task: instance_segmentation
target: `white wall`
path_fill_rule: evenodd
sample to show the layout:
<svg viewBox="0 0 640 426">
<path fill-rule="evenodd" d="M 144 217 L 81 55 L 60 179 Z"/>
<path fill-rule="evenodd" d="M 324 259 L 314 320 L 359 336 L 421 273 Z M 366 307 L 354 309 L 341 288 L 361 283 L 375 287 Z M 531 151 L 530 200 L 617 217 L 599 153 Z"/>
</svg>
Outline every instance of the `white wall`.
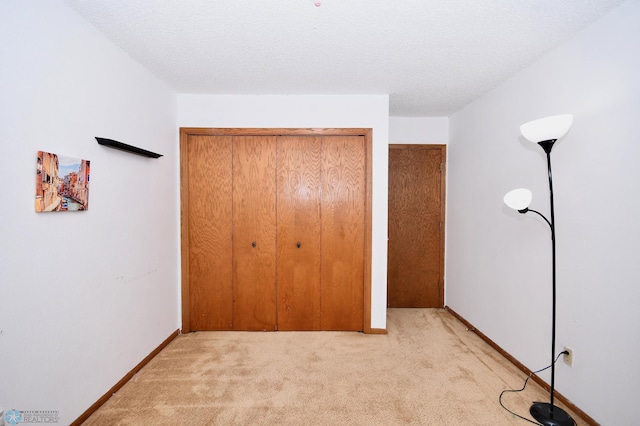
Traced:
<svg viewBox="0 0 640 426">
<path fill-rule="evenodd" d="M 388 95 L 354 96 L 313 96 L 237 95 L 178 95 L 178 127 L 277 128 L 373 128 L 373 146 L 372 161 L 373 165 L 372 198 L 372 281 L 371 324 L 372 328 L 386 328 L 387 207 L 388 163 L 388 136 L 389 132 Z"/>
<path fill-rule="evenodd" d="M 179 287 L 178 216 L 178 160 L 175 94 L 60 1 L 0 1 L 0 170 L 3 206 L 0 210 L 0 280 L 2 300 L 0 307 L 0 405 L 6 409 L 59 411 L 61 425 L 72 422 L 157 346 L 179 327 L 178 302 Z M 34 213 L 36 156 L 38 149 L 91 161 L 89 211 L 68 213 Z M 164 154 L 160 160 L 149 159 L 98 146 L 94 136 L 108 137 Z"/>
<path fill-rule="evenodd" d="M 639 315 L 640 233 L 637 216 L 640 209 L 640 78 L 640 1 L 630 1 L 486 95 L 452 116 L 450 130 L 447 235 L 447 304 L 532 370 L 550 364 L 551 248 L 549 228 L 536 214 L 520 215 L 503 206 L 502 197 L 511 188 L 528 187 L 535 193 L 532 207 L 548 215 L 549 207 L 546 161 L 543 150 L 519 137 L 519 125 L 532 119 L 567 112 L 575 114 L 573 129 L 553 148 L 552 159 L 557 230 L 558 290 L 558 352 L 566 345 L 574 349 L 573 369 L 560 362 L 556 371 L 556 389 L 600 423 L 607 425 L 637 425 L 636 400 L 640 378 L 640 319 Z"/>
<path fill-rule="evenodd" d="M 447 144 L 449 140 L 449 117 L 389 117 L 389 144 Z"/>
</svg>

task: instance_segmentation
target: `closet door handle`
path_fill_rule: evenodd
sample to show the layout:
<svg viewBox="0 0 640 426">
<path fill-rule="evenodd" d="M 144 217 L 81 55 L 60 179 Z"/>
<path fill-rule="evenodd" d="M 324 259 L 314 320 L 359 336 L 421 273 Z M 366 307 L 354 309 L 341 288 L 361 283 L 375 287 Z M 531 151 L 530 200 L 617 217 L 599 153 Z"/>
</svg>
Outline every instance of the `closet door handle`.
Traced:
<svg viewBox="0 0 640 426">
<path fill-rule="evenodd" d="M 298 249 L 299 248 L 301 247 L 301 243 L 299 242 L 298 241 L 296 245 Z"/>
<path fill-rule="evenodd" d="M 254 240 L 251 244 L 251 245 L 254 249 L 256 247 L 256 243 Z"/>
</svg>

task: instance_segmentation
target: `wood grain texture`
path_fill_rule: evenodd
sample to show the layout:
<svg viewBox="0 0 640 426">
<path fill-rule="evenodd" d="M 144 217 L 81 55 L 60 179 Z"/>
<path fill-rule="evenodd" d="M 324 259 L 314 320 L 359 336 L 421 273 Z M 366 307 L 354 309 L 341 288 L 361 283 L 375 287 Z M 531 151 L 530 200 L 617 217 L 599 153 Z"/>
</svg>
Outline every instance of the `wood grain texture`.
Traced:
<svg viewBox="0 0 640 426">
<path fill-rule="evenodd" d="M 275 136 L 233 136 L 233 143 L 233 329 L 238 330 L 276 330 L 276 142 Z"/>
<path fill-rule="evenodd" d="M 366 189 L 365 166 L 365 145 L 363 136 L 327 136 L 323 138 L 322 151 L 323 156 L 322 173 L 322 239 L 321 292 L 322 330 L 363 330 L 363 303 L 365 220 L 365 201 Z"/>
<path fill-rule="evenodd" d="M 443 242 L 441 236 L 442 213 L 441 166 L 443 159 L 440 147 L 433 148 L 426 145 L 415 145 L 400 147 L 390 146 L 389 157 L 389 231 L 388 254 L 388 307 L 417 308 L 442 307 L 442 274 Z"/>
<path fill-rule="evenodd" d="M 386 329 L 373 329 L 371 326 L 371 300 L 372 296 L 371 287 L 372 265 L 372 164 L 372 129 L 366 129 L 362 135 L 364 139 L 365 148 L 365 228 L 364 233 L 365 237 L 364 264 L 363 302 L 364 306 L 363 310 L 364 314 L 364 333 L 371 334 L 376 334 L 381 330 L 386 334 Z"/>
<path fill-rule="evenodd" d="M 277 183 L 277 264 L 278 330 L 319 330 L 321 325 L 320 298 L 320 248 L 321 216 L 320 212 L 321 186 L 322 141 L 321 137 L 305 136 L 282 136 L 278 138 Z"/>
<path fill-rule="evenodd" d="M 181 128 L 180 131 L 180 229 L 181 239 L 180 243 L 181 253 L 181 309 L 182 323 L 181 332 L 186 333 L 191 331 L 190 318 L 190 295 L 189 259 L 190 255 L 189 240 L 189 219 L 188 221 L 189 210 L 188 206 L 189 202 L 188 179 L 189 165 L 188 148 L 189 134 L 186 130 Z"/>
<path fill-rule="evenodd" d="M 370 332 L 379 331 L 371 329 L 371 201 L 371 186 L 372 160 L 371 156 L 372 136 L 372 129 L 324 129 L 303 128 L 285 129 L 224 129 L 202 128 L 180 128 L 181 176 L 181 228 L 182 238 L 181 242 L 182 252 L 182 303 L 183 333 L 194 329 L 190 327 L 191 292 L 190 253 L 191 247 L 189 243 L 190 235 L 195 235 L 198 231 L 193 231 L 189 221 L 190 199 L 199 196 L 196 191 L 189 191 L 189 170 L 195 165 L 190 165 L 188 154 L 191 137 L 241 137 L 245 136 L 260 137 L 282 135 L 286 136 L 325 137 L 355 137 L 364 141 L 364 158 L 360 158 L 360 165 L 364 171 L 364 224 L 360 227 L 364 227 L 364 245 L 362 267 L 357 267 L 362 273 L 362 283 L 360 293 L 353 301 L 343 303 L 351 310 L 355 309 L 360 312 L 359 324 L 354 329 Z M 238 269 L 238 264 L 232 260 L 232 282 L 245 272 L 250 276 L 250 271 L 245 268 Z M 237 241 L 244 229 L 237 229 L 236 218 L 232 212 L 232 241 Z M 234 322 L 233 329 L 273 329 L 253 323 L 251 327 L 241 323 Z M 249 316 L 261 315 L 260 310 L 245 309 Z M 232 210 L 242 197 L 237 194 L 233 197 Z M 330 329 L 351 329 L 333 324 L 329 321 Z M 318 314 L 314 312 L 311 316 L 314 322 L 314 330 L 318 320 Z M 234 283 L 233 290 L 242 293 L 243 289 L 237 288 Z M 238 303 L 232 302 L 232 310 L 239 307 Z M 314 301 L 316 305 L 322 301 L 322 296 Z M 283 260 L 279 255 L 274 257 L 278 261 Z M 340 220 L 340 216 L 334 216 L 332 220 Z M 272 194 L 276 194 L 276 189 L 271 187 Z M 232 258 L 236 250 L 235 244 L 232 251 Z M 226 307 L 215 307 L 220 309 L 225 312 Z M 349 268 L 343 267 L 344 274 Z M 281 304 L 276 304 L 276 314 L 278 308 Z M 359 298 L 361 304 L 356 307 Z M 277 298 L 277 290 L 273 297 Z M 349 310 L 348 317 L 353 314 Z M 322 154 L 323 162 L 324 167 L 324 154 Z M 282 329 L 288 329 L 284 325 Z M 339 295 L 334 298 L 340 299 Z"/>
<path fill-rule="evenodd" d="M 190 135 L 241 136 L 362 136 L 371 135 L 371 129 L 363 128 L 181 128 L 181 132 Z"/>
<path fill-rule="evenodd" d="M 231 170 L 232 150 L 232 138 L 227 136 L 189 136 L 188 153 L 190 164 L 188 177 L 189 191 L 193 196 L 189 197 L 189 229 L 190 319 L 191 330 L 220 330 L 231 329 L 232 325 L 232 178 Z"/>
</svg>

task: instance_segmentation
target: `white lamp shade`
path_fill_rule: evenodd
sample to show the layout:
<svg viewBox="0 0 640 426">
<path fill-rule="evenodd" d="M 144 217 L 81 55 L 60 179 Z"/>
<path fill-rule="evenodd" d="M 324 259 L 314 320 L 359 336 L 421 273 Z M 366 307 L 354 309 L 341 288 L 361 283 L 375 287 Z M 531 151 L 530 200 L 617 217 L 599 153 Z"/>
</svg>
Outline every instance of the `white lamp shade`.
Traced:
<svg viewBox="0 0 640 426">
<path fill-rule="evenodd" d="M 515 189 L 507 193 L 504 197 L 504 201 L 507 206 L 515 210 L 523 210 L 527 208 L 530 204 L 532 200 L 532 193 L 529 189 L 523 188 L 518 188 L 520 189 Z"/>
<path fill-rule="evenodd" d="M 520 126 L 521 134 L 529 141 L 536 143 L 548 140 L 555 140 L 560 138 L 566 134 L 571 127 L 573 120 L 573 114 L 562 114 L 543 118 L 528 122 Z"/>
</svg>

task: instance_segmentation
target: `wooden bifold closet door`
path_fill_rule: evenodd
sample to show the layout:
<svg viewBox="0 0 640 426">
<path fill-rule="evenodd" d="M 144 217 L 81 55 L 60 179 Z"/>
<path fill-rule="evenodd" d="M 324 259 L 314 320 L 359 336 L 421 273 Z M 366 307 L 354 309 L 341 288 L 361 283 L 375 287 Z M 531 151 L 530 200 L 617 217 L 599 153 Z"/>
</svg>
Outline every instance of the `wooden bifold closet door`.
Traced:
<svg viewBox="0 0 640 426">
<path fill-rule="evenodd" d="M 188 226 L 183 226 L 183 239 L 188 241 L 186 260 L 183 251 L 183 265 L 188 266 L 187 276 L 189 285 L 182 299 L 190 301 L 187 307 L 190 312 L 190 330 L 218 330 L 233 329 L 233 297 L 232 277 L 233 255 L 232 232 L 233 217 L 232 200 L 232 136 L 189 136 L 185 146 L 190 164 L 182 180 L 187 187 L 185 192 L 194 195 L 182 200 L 183 205 L 189 213 L 187 217 L 182 217 L 183 223 L 187 222 Z"/>
<path fill-rule="evenodd" d="M 276 138 L 271 136 L 235 136 L 233 140 L 233 174 L 232 190 L 233 204 L 233 321 L 232 328 L 242 330 L 276 330 L 276 265 L 275 261 L 276 241 L 276 199 L 275 188 Z"/>
<path fill-rule="evenodd" d="M 183 297 L 187 299 L 189 330 L 364 330 L 365 305 L 366 230 L 367 218 L 366 149 L 364 136 L 266 135 L 183 135 L 182 155 L 189 158 L 181 179 L 187 195 L 183 199 L 183 233 L 189 242 L 183 245 Z"/>
<path fill-rule="evenodd" d="M 342 137 L 326 137 L 323 144 L 322 217 L 321 221 L 322 231 L 321 245 L 322 257 L 321 273 L 322 285 L 322 330 L 362 330 L 362 314 L 363 295 L 362 291 L 363 271 L 365 199 L 364 146 L 362 137 Z"/>
<path fill-rule="evenodd" d="M 321 278 L 319 273 L 321 265 L 321 238 L 322 142 L 321 137 L 290 136 L 280 138 L 278 142 L 277 193 L 277 259 L 278 283 L 277 288 L 278 310 L 278 330 L 318 330 L 321 326 Z"/>
</svg>

